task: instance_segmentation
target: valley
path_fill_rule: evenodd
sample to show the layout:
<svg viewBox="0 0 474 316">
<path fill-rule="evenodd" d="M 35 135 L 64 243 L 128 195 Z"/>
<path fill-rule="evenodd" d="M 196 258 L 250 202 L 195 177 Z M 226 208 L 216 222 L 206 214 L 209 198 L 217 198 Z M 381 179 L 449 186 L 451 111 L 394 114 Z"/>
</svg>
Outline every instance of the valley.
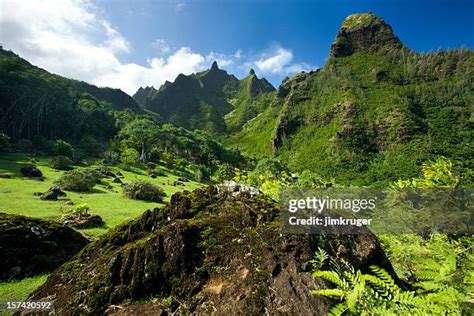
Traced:
<svg viewBox="0 0 474 316">
<path fill-rule="evenodd" d="M 366 222 L 357 222 L 360 232 L 348 234 L 287 234 L 280 225 L 284 209 L 280 202 L 283 189 L 311 189 L 374 188 L 392 191 L 393 205 L 408 205 L 407 190 L 442 188 L 472 190 L 474 178 L 474 52 L 467 48 L 422 53 L 405 46 L 388 23 L 372 13 L 350 14 L 338 30 L 325 64 L 320 68 L 296 73 L 275 87 L 251 68 L 242 80 L 222 69 L 215 60 L 207 70 L 187 75 L 182 74 L 158 87 L 140 87 L 132 97 L 119 89 L 101 87 L 57 75 L 33 65 L 13 51 L 0 48 L 0 239 L 0 257 L 14 259 L 1 263 L 0 301 L 53 301 L 55 314 L 239 314 L 358 315 L 401 314 L 469 315 L 473 310 L 473 235 L 448 233 L 374 234 Z M 76 236 L 81 250 L 68 252 L 59 240 L 52 242 L 47 237 L 55 233 Z M 22 243 L 26 241 L 63 256 L 37 254 Z M 472 213 L 472 203 L 465 209 Z"/>
</svg>

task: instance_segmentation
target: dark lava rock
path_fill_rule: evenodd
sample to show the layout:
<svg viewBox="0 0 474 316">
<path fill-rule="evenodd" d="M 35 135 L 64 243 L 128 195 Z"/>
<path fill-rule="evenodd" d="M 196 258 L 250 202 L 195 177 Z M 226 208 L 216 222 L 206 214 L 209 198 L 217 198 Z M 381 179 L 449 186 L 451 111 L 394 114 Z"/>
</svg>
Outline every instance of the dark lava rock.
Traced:
<svg viewBox="0 0 474 316">
<path fill-rule="evenodd" d="M 41 200 L 46 200 L 57 201 L 58 197 L 62 196 L 66 196 L 66 193 L 62 191 L 59 187 L 52 187 L 46 192 L 41 194 Z"/>
<path fill-rule="evenodd" d="M 396 37 L 390 25 L 380 18 L 372 14 L 369 13 L 365 14 L 354 14 L 347 17 L 336 36 L 336 38 L 331 47 L 331 57 L 340 57 L 352 55 L 356 51 L 370 52 L 375 51 L 382 47 L 389 46 L 402 48 L 403 46 L 398 37 Z"/>
<path fill-rule="evenodd" d="M 123 174 L 119 171 L 117 171 L 116 174 L 117 177 L 123 177 Z"/>
<path fill-rule="evenodd" d="M 69 227 L 65 227 L 57 223 L 34 218 L 0 213 L 0 282 L 14 278 L 22 278 L 31 275 L 50 271 L 56 268 L 72 257 L 76 253 L 84 247 L 89 241 L 83 236 Z"/>
<path fill-rule="evenodd" d="M 114 179 L 113 182 L 116 183 L 122 184 L 123 183 L 120 178 L 119 179 L 118 177 Z"/>
<path fill-rule="evenodd" d="M 66 225 L 74 228 L 81 229 L 100 227 L 104 225 L 105 224 L 101 217 L 99 215 L 87 214 L 82 214 L 77 212 L 73 212 L 64 216 L 64 222 L 63 220 L 64 225 Z"/>
<path fill-rule="evenodd" d="M 181 177 L 177 179 L 178 181 L 185 182 L 189 182 L 189 179 L 185 177 Z"/>
<path fill-rule="evenodd" d="M 125 315 L 136 315 L 159 314 L 167 309 L 176 314 L 260 315 L 267 314 L 326 315 L 331 305 L 330 300 L 311 294 L 311 290 L 328 287 L 324 280 L 312 278 L 310 261 L 318 247 L 325 249 L 335 262 L 343 259 L 352 263 L 355 268 L 367 272 L 370 265 L 375 264 L 395 275 L 375 236 L 368 231 L 358 235 L 291 235 L 283 233 L 278 221 L 279 207 L 277 203 L 263 195 L 244 195 L 218 194 L 217 189 L 211 187 L 190 192 L 186 191 L 174 194 L 168 204 L 162 209 L 148 210 L 138 219 L 121 226 L 87 247 L 64 266 L 53 272 L 45 283 L 31 295 L 30 300 L 52 300 L 57 314 L 90 314 L 115 313 Z M 172 304 L 161 305 L 162 300 L 170 298 Z"/>
<path fill-rule="evenodd" d="M 42 177 L 42 172 L 38 169 L 35 167 L 22 167 L 20 170 L 23 176 L 27 177 L 31 177 L 38 178 Z"/>
</svg>

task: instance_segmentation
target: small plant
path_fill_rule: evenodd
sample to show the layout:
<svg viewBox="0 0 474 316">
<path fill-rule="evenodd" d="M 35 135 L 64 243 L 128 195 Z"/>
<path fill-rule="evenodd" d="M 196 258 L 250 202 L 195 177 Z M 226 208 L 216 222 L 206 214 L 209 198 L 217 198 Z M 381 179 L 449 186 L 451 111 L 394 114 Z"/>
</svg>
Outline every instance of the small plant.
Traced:
<svg viewBox="0 0 474 316">
<path fill-rule="evenodd" d="M 56 156 L 51 159 L 51 165 L 54 169 L 61 170 L 71 170 L 73 162 L 67 157 L 65 156 Z"/>
<path fill-rule="evenodd" d="M 318 248 L 318 252 L 317 250 L 315 253 L 314 259 L 310 260 L 311 265 L 312 265 L 314 270 L 318 270 L 322 268 L 326 260 L 329 259 L 329 255 L 327 253 L 324 249 Z"/>
<path fill-rule="evenodd" d="M 166 194 L 161 188 L 149 182 L 142 180 L 137 180 L 139 181 L 134 181 L 128 184 L 123 187 L 123 191 L 124 195 L 131 199 L 135 199 L 147 201 L 158 202 L 162 202 Z"/>
<path fill-rule="evenodd" d="M 90 192 L 95 185 L 100 179 L 95 171 L 88 169 L 83 170 L 73 170 L 65 172 L 56 182 L 62 189 L 74 191 L 85 192 Z"/>
<path fill-rule="evenodd" d="M 80 204 L 76 205 L 73 211 L 75 213 L 79 214 L 79 216 L 82 216 L 87 215 L 90 209 L 88 205 L 85 203 Z"/>
</svg>

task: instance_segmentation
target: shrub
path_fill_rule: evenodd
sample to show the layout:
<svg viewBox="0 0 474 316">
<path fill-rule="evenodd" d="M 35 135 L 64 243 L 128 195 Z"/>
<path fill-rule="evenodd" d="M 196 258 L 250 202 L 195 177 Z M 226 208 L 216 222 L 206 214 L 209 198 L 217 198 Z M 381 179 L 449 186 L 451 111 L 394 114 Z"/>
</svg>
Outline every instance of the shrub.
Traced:
<svg viewBox="0 0 474 316">
<path fill-rule="evenodd" d="M 139 154 L 135 149 L 131 148 L 125 148 L 121 153 L 120 158 L 121 156 L 121 160 L 124 165 L 129 166 L 133 165 L 137 162 L 139 158 Z"/>
<path fill-rule="evenodd" d="M 119 153 L 115 151 L 110 151 L 110 150 L 102 153 L 102 155 L 104 162 L 105 163 L 113 165 L 115 165 L 119 158 Z"/>
<path fill-rule="evenodd" d="M 131 199 L 135 199 L 147 201 L 158 202 L 162 202 L 166 194 L 160 187 L 156 186 L 149 182 L 142 180 L 138 180 L 124 186 L 123 191 L 124 195 Z"/>
<path fill-rule="evenodd" d="M 51 159 L 51 164 L 54 169 L 61 170 L 71 170 L 73 162 L 67 157 L 65 156 L 56 156 Z"/>
<path fill-rule="evenodd" d="M 8 149 L 10 145 L 10 138 L 9 136 L 5 134 L 0 132 L 0 151 L 4 151 L 8 150 Z"/>
<path fill-rule="evenodd" d="M 97 182 L 100 181 L 100 178 L 94 170 L 86 169 L 82 170 L 72 170 L 64 173 L 56 182 L 62 189 L 74 191 L 85 192 L 91 191 Z"/>
<path fill-rule="evenodd" d="M 52 147 L 51 146 L 51 151 L 54 155 L 61 156 L 65 156 L 71 158 L 73 155 L 73 149 L 72 145 L 65 141 L 61 140 L 56 140 Z"/>
</svg>

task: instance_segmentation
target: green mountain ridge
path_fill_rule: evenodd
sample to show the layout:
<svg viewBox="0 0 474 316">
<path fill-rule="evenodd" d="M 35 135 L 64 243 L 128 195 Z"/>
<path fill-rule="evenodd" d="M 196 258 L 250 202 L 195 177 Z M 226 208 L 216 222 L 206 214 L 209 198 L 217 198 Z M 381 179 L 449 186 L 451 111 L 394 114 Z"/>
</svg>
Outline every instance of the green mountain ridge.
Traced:
<svg viewBox="0 0 474 316">
<path fill-rule="evenodd" d="M 263 112 L 230 138 L 226 143 L 240 149 L 247 154 L 259 157 L 274 155 L 280 158 L 294 171 L 312 170 L 327 178 L 334 178 L 337 182 L 367 185 L 385 184 L 396 179 L 415 177 L 420 163 L 438 156 L 445 156 L 454 161 L 456 166 L 468 181 L 472 181 L 473 132 L 473 97 L 474 55 L 472 51 L 463 49 L 423 54 L 411 51 L 402 45 L 388 24 L 372 14 L 355 14 L 346 19 L 331 48 L 331 56 L 324 68 L 307 73 L 301 73 L 283 82 Z"/>
<path fill-rule="evenodd" d="M 79 137 L 78 132 L 82 123 L 89 126 L 92 119 L 99 125 L 90 127 L 91 134 L 97 134 L 104 129 L 109 129 L 109 121 L 103 118 L 108 111 L 128 109 L 136 113 L 144 112 L 133 99 L 121 90 L 109 88 L 100 88 L 84 82 L 70 79 L 50 73 L 29 63 L 29 62 L 10 51 L 0 49 L 0 131 L 7 133 L 13 140 L 26 139 L 32 140 L 36 136 L 47 138 L 74 138 Z"/>
<path fill-rule="evenodd" d="M 259 79 L 252 70 L 247 77 L 241 80 L 219 68 L 215 61 L 209 70 L 193 74 L 188 76 L 181 74 L 171 83 L 167 81 L 158 90 L 154 89 L 140 88 L 135 95 L 135 100 L 141 104 L 143 108 L 158 113 L 167 122 L 190 129 L 201 129 L 215 134 L 224 133 L 229 129 L 239 128 L 244 123 L 255 116 L 261 107 L 251 103 L 264 93 L 276 90 L 266 79 Z M 142 102 L 144 94 L 148 95 Z"/>
</svg>

